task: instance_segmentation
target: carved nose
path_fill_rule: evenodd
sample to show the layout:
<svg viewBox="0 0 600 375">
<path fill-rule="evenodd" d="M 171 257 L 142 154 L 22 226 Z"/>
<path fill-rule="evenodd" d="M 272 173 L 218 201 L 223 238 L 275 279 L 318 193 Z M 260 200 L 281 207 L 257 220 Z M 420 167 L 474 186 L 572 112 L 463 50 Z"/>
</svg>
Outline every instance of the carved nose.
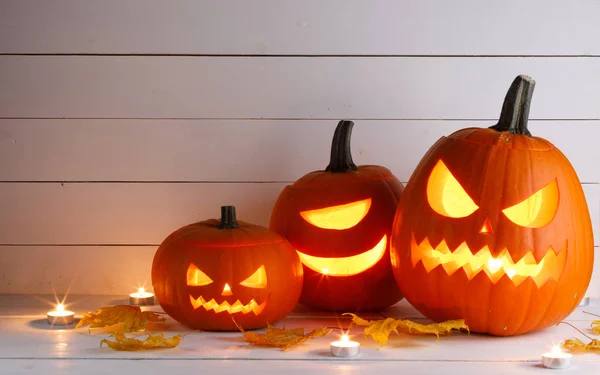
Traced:
<svg viewBox="0 0 600 375">
<path fill-rule="evenodd" d="M 224 287 L 223 291 L 221 295 L 224 296 L 231 296 L 232 294 L 231 290 L 228 284 L 226 283 Z"/>
<path fill-rule="evenodd" d="M 489 219 L 486 218 L 482 228 L 481 227 L 480 233 L 485 234 L 493 234 L 493 231 L 492 226 L 489 220 Z"/>
</svg>

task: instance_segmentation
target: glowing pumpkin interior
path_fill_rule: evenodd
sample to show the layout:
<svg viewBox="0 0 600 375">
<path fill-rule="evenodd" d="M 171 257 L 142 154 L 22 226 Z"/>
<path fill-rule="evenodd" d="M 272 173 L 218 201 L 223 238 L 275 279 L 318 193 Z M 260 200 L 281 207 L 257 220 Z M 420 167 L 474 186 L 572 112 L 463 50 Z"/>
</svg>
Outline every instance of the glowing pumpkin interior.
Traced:
<svg viewBox="0 0 600 375">
<path fill-rule="evenodd" d="M 420 261 L 428 273 L 440 264 L 449 276 L 462 268 L 469 280 L 483 271 L 495 285 L 506 274 L 517 286 L 530 276 L 540 288 L 549 279 L 559 279 L 566 263 L 566 251 L 556 251 L 552 247 L 548 248 L 544 256 L 538 263 L 530 250 L 520 259 L 512 259 L 510 249 L 503 249 L 495 258 L 487 246 L 477 249 L 470 249 L 466 242 L 463 242 L 454 249 L 450 249 L 444 239 L 434 247 L 427 238 L 417 244 L 413 234 L 411 241 L 411 259 L 413 268 Z M 440 159 L 433 168 L 427 183 L 427 199 L 430 206 L 436 213 L 449 218 L 461 218 L 469 216 L 478 210 L 478 206 Z M 553 219 L 557 211 L 559 199 L 558 185 L 555 179 L 520 202 L 501 210 L 503 214 L 513 223 L 522 227 L 539 228 L 549 224 Z M 486 235 L 493 235 L 494 231 L 490 222 L 486 217 L 479 232 Z"/>
<path fill-rule="evenodd" d="M 316 272 L 330 276 L 351 276 L 361 273 L 374 266 L 384 256 L 387 243 L 387 235 L 384 235 L 378 243 L 372 248 L 360 254 L 348 257 L 339 257 L 331 258 L 311 256 L 303 253 L 297 250 L 299 256 L 303 264 Z M 372 198 L 361 200 L 341 205 L 331 206 L 319 209 L 300 212 L 301 217 L 307 222 L 316 227 L 329 230 L 344 230 L 352 228 L 361 222 L 367 214 L 371 206 Z"/>
<path fill-rule="evenodd" d="M 258 316 L 263 311 L 267 303 L 268 298 L 261 303 L 256 302 L 253 297 L 248 303 L 244 303 L 238 299 L 234 301 L 224 299 L 219 302 L 213 297 L 207 301 L 202 295 L 196 298 L 191 294 L 189 294 L 190 302 L 195 310 L 201 307 L 208 311 L 213 311 L 216 313 L 226 312 L 230 314 L 238 313 L 247 314 L 251 312 Z M 201 270 L 194 264 L 190 264 L 187 271 L 187 285 L 193 287 L 200 287 L 208 285 L 214 282 L 206 273 Z M 238 284 L 248 288 L 267 288 L 267 277 L 264 265 L 261 265 L 254 273 Z M 234 296 L 229 283 L 225 283 L 220 296 L 227 297 Z"/>
</svg>

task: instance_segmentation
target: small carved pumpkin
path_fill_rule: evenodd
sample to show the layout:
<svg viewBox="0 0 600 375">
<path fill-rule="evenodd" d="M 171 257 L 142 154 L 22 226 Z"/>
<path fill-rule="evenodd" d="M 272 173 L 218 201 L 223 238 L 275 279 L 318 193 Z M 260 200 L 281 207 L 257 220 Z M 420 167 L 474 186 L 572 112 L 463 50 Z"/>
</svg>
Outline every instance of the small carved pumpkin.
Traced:
<svg viewBox="0 0 600 375">
<path fill-rule="evenodd" d="M 238 330 L 233 320 L 245 329 L 262 328 L 288 315 L 298 302 L 302 286 L 303 270 L 298 256 L 287 240 L 266 228 L 236 220 L 235 207 L 223 206 L 221 220 L 211 219 L 184 226 L 167 237 L 156 251 L 152 267 L 152 282 L 156 297 L 165 312 L 181 323 L 195 329 L 210 330 Z"/>
<path fill-rule="evenodd" d="M 393 229 L 391 257 L 395 276 L 402 291 L 409 302 L 428 318 L 437 321 L 464 318 L 472 331 L 506 336 L 520 334 L 545 328 L 558 322 L 572 312 L 583 297 L 591 277 L 593 262 L 593 238 L 590 218 L 582 188 L 576 173 L 566 157 L 549 141 L 531 135 L 527 128 L 529 109 L 535 82 L 527 76 L 518 76 L 508 91 L 498 124 L 489 128 L 469 128 L 460 130 L 438 140 L 422 159 L 408 182 L 399 206 Z"/>
<path fill-rule="evenodd" d="M 389 256 L 389 235 L 397 204 L 404 186 L 389 170 L 381 166 L 371 165 L 355 166 L 350 151 L 350 139 L 353 121 L 340 121 L 333 137 L 330 165 L 323 171 L 310 172 L 282 191 L 274 207 L 269 227 L 289 240 L 297 251 L 304 266 L 304 284 L 300 302 L 305 305 L 324 310 L 347 311 L 382 309 L 399 301 L 402 297 L 393 277 Z"/>
</svg>

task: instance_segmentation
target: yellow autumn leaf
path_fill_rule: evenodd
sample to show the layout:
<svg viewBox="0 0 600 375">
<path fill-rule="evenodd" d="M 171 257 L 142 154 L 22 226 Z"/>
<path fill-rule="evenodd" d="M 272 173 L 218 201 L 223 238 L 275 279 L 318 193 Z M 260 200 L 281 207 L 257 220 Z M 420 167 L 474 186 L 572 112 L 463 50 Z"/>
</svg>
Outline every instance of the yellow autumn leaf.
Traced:
<svg viewBox="0 0 600 375">
<path fill-rule="evenodd" d="M 596 339 L 592 339 L 587 345 L 582 341 L 576 338 L 571 338 L 573 339 L 568 339 L 563 342 L 562 347 L 565 349 L 576 351 L 591 351 L 600 353 L 600 340 Z"/>
<path fill-rule="evenodd" d="M 133 351 L 164 348 L 173 348 L 179 345 L 183 336 L 179 334 L 166 338 L 163 333 L 153 335 L 151 334 L 143 341 L 130 337 L 126 337 L 123 332 L 117 332 L 111 337 L 115 337 L 115 341 L 110 341 L 107 339 L 103 339 L 100 343 L 100 348 L 104 343 L 113 350 L 124 351 Z"/>
<path fill-rule="evenodd" d="M 122 305 L 103 307 L 87 313 L 84 313 L 82 318 L 75 328 L 89 325 L 89 328 L 105 328 L 105 330 L 116 331 L 133 332 L 146 329 L 149 323 L 155 323 L 167 320 L 156 313 L 149 311 L 142 312 L 140 306 Z"/>
<path fill-rule="evenodd" d="M 370 336 L 382 347 L 387 343 L 389 336 L 394 331 L 397 335 L 401 332 L 413 335 L 418 334 L 435 334 L 439 340 L 440 335 L 446 335 L 455 330 L 466 329 L 470 333 L 469 329 L 464 320 L 452 320 L 439 323 L 425 324 L 417 323 L 407 319 L 398 319 L 388 318 L 381 320 L 377 320 L 369 321 L 359 317 L 351 313 L 346 313 L 342 314 L 352 316 L 352 322 L 359 326 L 365 326 L 364 331 L 364 336 Z"/>
<path fill-rule="evenodd" d="M 600 320 L 593 320 L 591 324 L 592 330 L 595 334 L 600 334 Z"/>
<path fill-rule="evenodd" d="M 305 335 L 304 328 L 287 329 L 283 328 L 276 328 L 268 324 L 267 331 L 263 334 L 252 332 L 244 332 L 244 340 L 251 344 L 278 347 L 280 347 L 282 351 L 287 350 L 290 346 L 299 344 L 309 339 L 326 336 L 333 330 L 326 328 L 315 329 L 306 334 Z"/>
</svg>

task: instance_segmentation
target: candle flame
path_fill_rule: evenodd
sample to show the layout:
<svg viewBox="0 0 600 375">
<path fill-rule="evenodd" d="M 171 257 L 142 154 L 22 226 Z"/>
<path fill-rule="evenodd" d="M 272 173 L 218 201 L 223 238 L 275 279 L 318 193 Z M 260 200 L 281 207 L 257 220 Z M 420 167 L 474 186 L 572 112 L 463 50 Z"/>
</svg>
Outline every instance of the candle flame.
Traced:
<svg viewBox="0 0 600 375">
<path fill-rule="evenodd" d="M 349 342 L 349 338 L 347 334 L 343 334 L 341 338 L 341 342 L 343 343 L 347 343 Z"/>
<path fill-rule="evenodd" d="M 144 287 L 140 287 L 138 290 L 139 295 L 140 294 L 144 294 L 145 292 L 145 291 Z"/>
<path fill-rule="evenodd" d="M 65 311 L 64 305 L 61 303 L 59 303 L 56 307 L 56 311 L 62 312 Z"/>
<path fill-rule="evenodd" d="M 552 353 L 555 354 L 562 354 L 563 352 L 563 351 L 560 346 L 556 345 L 553 345 L 552 348 Z"/>
<path fill-rule="evenodd" d="M 321 272 L 323 275 L 327 275 L 329 272 L 330 271 L 326 268 L 323 268 Z"/>
</svg>

